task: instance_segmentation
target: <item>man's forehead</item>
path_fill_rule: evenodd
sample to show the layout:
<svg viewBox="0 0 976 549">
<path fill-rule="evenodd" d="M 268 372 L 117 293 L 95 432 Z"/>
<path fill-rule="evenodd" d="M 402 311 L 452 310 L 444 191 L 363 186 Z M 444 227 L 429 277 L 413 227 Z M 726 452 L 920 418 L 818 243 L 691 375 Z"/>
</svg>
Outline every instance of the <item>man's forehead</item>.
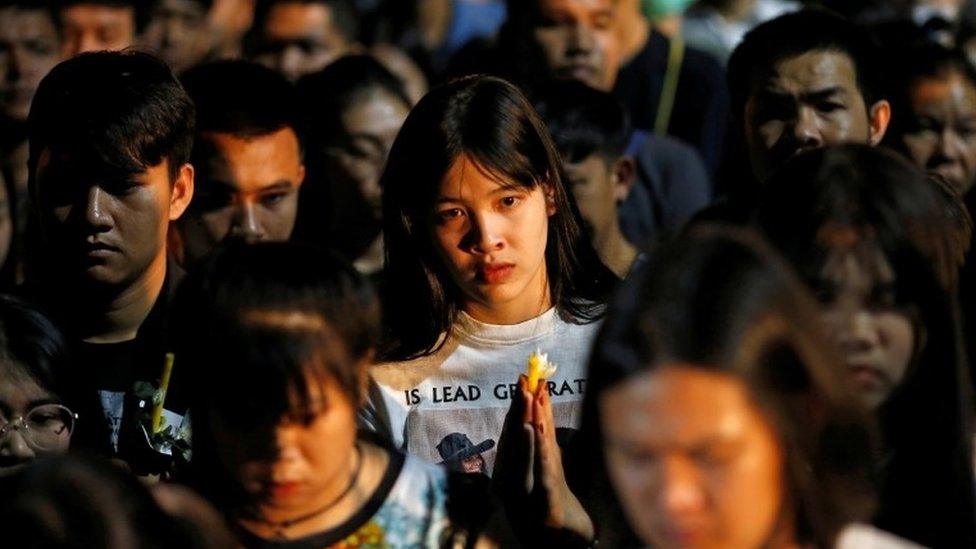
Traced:
<svg viewBox="0 0 976 549">
<path fill-rule="evenodd" d="M 26 9 L 14 6 L 15 7 L 0 7 L 0 37 L 9 39 L 14 38 L 28 38 L 42 36 L 46 34 L 56 37 L 56 26 L 48 10 L 44 9 Z"/>
<path fill-rule="evenodd" d="M 778 61 L 766 75 L 757 82 L 758 90 L 792 94 L 814 92 L 834 88 L 849 92 L 857 92 L 857 76 L 854 62 L 849 55 L 838 50 L 825 50 L 808 51 L 801 54 L 784 58 Z"/>
<path fill-rule="evenodd" d="M 558 12 L 590 13 L 609 12 L 613 10 L 617 0 L 537 0 L 537 5 L 541 11 L 545 13 Z"/>
</svg>

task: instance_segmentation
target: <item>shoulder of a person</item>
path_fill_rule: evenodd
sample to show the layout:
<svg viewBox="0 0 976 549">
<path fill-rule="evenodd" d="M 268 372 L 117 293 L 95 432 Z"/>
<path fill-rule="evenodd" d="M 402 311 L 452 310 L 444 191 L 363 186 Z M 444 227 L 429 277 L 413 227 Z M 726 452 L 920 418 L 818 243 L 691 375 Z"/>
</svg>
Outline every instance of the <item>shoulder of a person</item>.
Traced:
<svg viewBox="0 0 976 549">
<path fill-rule="evenodd" d="M 451 356 L 460 344 L 457 338 L 449 338 L 440 347 L 430 354 L 403 360 L 385 360 L 369 366 L 369 373 L 378 383 L 382 384 L 386 381 L 399 378 L 400 376 L 407 375 L 412 378 L 424 378 L 424 372 L 431 373 L 439 369 Z"/>
<path fill-rule="evenodd" d="M 910 541 L 867 524 L 855 523 L 847 526 L 840 534 L 833 548 L 836 549 L 922 549 L 922 546 Z"/>
<path fill-rule="evenodd" d="M 703 162 L 699 153 L 694 147 L 676 138 L 660 135 L 648 135 L 638 151 L 638 161 L 659 165 L 679 163 L 686 164 L 702 164 L 704 170 Z"/>
</svg>

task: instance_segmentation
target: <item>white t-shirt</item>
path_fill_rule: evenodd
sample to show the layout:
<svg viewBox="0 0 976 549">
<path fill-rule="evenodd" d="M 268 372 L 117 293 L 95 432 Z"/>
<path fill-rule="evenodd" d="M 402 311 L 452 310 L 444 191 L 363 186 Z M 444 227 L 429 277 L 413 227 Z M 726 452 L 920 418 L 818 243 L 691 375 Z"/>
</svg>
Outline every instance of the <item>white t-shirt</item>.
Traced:
<svg viewBox="0 0 976 549">
<path fill-rule="evenodd" d="M 589 352 L 600 323 L 575 324 L 566 320 L 553 308 L 536 318 L 514 325 L 491 325 L 480 322 L 462 312 L 443 347 L 434 354 L 409 361 L 380 364 L 371 369 L 372 383 L 369 400 L 359 416 L 365 427 L 391 439 L 398 448 L 436 463 L 443 463 L 455 470 L 491 474 L 500 433 L 520 373 L 525 373 L 529 355 L 537 349 L 548 354 L 549 361 L 557 363 L 558 369 L 548 383 L 557 429 L 557 437 L 565 437 L 579 426 Z"/>
</svg>

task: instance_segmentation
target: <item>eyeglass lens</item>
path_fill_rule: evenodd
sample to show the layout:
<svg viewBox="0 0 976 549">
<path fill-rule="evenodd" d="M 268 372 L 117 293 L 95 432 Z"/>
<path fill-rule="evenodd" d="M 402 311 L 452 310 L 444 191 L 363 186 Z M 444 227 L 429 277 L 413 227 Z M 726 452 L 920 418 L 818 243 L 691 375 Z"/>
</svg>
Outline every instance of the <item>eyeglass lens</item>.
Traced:
<svg viewBox="0 0 976 549">
<path fill-rule="evenodd" d="M 45 404 L 32 409 L 20 420 L 8 421 L 0 417 L 0 438 L 16 427 L 18 422 L 23 426 L 22 432 L 29 442 L 39 449 L 44 450 L 58 449 L 66 446 L 74 426 L 74 416 L 68 408 L 57 404 Z"/>
</svg>

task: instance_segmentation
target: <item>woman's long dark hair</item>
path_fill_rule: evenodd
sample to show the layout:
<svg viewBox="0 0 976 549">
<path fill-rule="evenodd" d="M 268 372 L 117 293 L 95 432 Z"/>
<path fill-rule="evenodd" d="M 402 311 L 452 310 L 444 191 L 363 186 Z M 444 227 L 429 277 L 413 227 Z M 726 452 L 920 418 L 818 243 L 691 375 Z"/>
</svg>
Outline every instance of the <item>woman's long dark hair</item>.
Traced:
<svg viewBox="0 0 976 549">
<path fill-rule="evenodd" d="M 787 266 L 751 232 L 722 226 L 701 225 L 656 252 L 629 277 L 612 302 L 591 358 L 577 457 L 570 469 L 574 492 L 582 497 L 596 522 L 601 542 L 616 547 L 633 541 L 607 477 L 599 409 L 601 394 L 636 375 L 678 363 L 731 374 L 745 382 L 753 399 L 778 436 L 785 458 L 784 475 L 788 500 L 783 506 L 796 516 L 791 529 L 801 546 L 831 547 L 838 532 L 850 522 L 868 517 L 873 506 L 873 481 L 871 477 L 875 443 L 871 420 L 845 381 L 839 363 L 818 330 L 816 304 Z"/>
<path fill-rule="evenodd" d="M 383 191 L 383 217 L 386 266 L 383 294 L 388 342 L 384 349 L 385 359 L 398 360 L 426 355 L 437 349 L 440 338 L 453 324 L 463 299 L 434 248 L 430 234 L 429 221 L 444 174 L 459 155 L 465 154 L 500 179 L 530 190 L 542 186 L 553 195 L 556 212 L 550 217 L 545 256 L 551 301 L 571 320 L 585 324 L 602 316 L 602 305 L 617 279 L 603 264 L 582 231 L 578 209 L 561 181 L 558 155 L 545 126 L 525 97 L 515 86 L 498 78 L 477 76 L 460 79 L 431 91 L 413 109 L 395 141 L 381 183 Z"/>
<path fill-rule="evenodd" d="M 906 311 L 915 325 L 915 352 L 904 379 L 878 411 L 887 460 L 883 465 L 884 478 L 876 524 L 884 529 L 928 546 L 976 546 L 976 511 L 972 465 L 971 393 L 960 335 L 955 291 L 945 287 L 943 271 L 950 263 L 946 258 L 950 228 L 932 181 L 908 161 L 892 153 L 862 145 L 847 145 L 809 152 L 793 160 L 770 181 L 757 214 L 760 227 L 809 282 L 817 285 L 821 270 L 834 245 L 822 238 L 824 225 L 847 227 L 862 242 L 877 247 L 894 270 L 896 306 Z"/>
</svg>

